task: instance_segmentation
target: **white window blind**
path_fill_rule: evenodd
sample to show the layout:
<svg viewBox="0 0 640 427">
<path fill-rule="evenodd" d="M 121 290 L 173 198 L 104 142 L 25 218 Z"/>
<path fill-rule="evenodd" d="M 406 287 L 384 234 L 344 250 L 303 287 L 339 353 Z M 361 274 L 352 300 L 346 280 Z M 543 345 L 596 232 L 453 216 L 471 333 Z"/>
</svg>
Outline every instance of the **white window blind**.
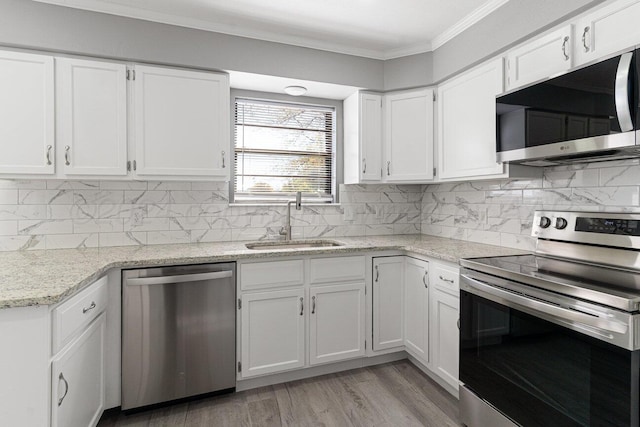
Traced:
<svg viewBox="0 0 640 427">
<path fill-rule="evenodd" d="M 297 191 L 303 192 L 306 198 L 312 197 L 325 202 L 333 201 L 333 187 L 334 109 L 329 107 L 285 103 L 270 101 L 236 98 L 235 105 L 235 170 L 234 191 L 235 201 L 270 201 L 290 199 Z"/>
</svg>

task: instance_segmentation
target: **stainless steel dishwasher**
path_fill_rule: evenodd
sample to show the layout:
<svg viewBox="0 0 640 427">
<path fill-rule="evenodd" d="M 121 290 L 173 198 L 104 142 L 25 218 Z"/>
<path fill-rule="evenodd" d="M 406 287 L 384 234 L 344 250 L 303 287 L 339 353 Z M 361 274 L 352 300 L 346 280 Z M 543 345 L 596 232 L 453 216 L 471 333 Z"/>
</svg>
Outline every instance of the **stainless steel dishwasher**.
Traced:
<svg viewBox="0 0 640 427">
<path fill-rule="evenodd" d="M 123 270 L 122 393 L 122 409 L 126 410 L 216 391 L 233 391 L 236 385 L 235 378 L 235 262 L 127 270 Z"/>
</svg>

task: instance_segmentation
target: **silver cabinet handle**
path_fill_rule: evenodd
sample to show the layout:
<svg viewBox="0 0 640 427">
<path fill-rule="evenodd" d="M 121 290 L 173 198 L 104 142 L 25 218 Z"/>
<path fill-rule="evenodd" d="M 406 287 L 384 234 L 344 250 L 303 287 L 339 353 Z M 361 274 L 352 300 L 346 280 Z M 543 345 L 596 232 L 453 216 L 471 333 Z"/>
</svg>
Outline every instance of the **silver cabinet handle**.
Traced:
<svg viewBox="0 0 640 427">
<path fill-rule="evenodd" d="M 378 282 L 379 280 L 379 268 L 376 264 L 375 269 L 376 274 L 375 278 L 375 282 Z"/>
<path fill-rule="evenodd" d="M 423 283 L 426 289 L 427 287 L 428 289 L 428 273 L 425 269 L 425 272 L 423 276 Z"/>
<path fill-rule="evenodd" d="M 387 174 L 389 177 L 390 173 L 390 161 L 387 161 Z"/>
<path fill-rule="evenodd" d="M 64 381 L 65 385 L 65 390 L 63 396 L 59 398 L 58 402 L 58 406 L 61 406 L 62 403 L 68 393 L 69 387 L 69 385 L 67 381 L 64 377 L 62 371 L 59 375 L 59 382 L 62 381 Z"/>
<path fill-rule="evenodd" d="M 303 297 L 300 297 L 300 316 L 303 316 L 304 310 Z"/>
<path fill-rule="evenodd" d="M 316 297 L 314 296 L 312 296 L 312 310 L 311 314 L 315 314 L 316 306 Z"/>
<path fill-rule="evenodd" d="M 439 275 L 439 279 L 445 282 L 453 284 L 454 282 L 454 280 L 452 279 L 448 279 L 444 277 L 441 275 Z"/>
<path fill-rule="evenodd" d="M 71 146 L 67 145 L 65 147 L 65 155 L 64 153 L 65 159 L 65 165 L 69 166 L 70 164 L 70 160 L 69 153 L 70 147 Z"/>
<path fill-rule="evenodd" d="M 622 131 L 628 131 L 633 130 L 633 125 L 628 97 L 629 77 L 633 53 L 629 52 L 621 55 L 617 69 L 615 80 L 615 105 L 619 123 Z"/>
<path fill-rule="evenodd" d="M 362 163 L 363 161 L 363 174 L 366 174 L 366 159 L 363 158 Z"/>
<path fill-rule="evenodd" d="M 457 322 L 457 327 L 459 331 L 460 329 L 460 320 L 458 317 Z"/>
<path fill-rule="evenodd" d="M 589 33 L 590 27 L 588 26 L 586 26 L 583 31 L 582 38 L 582 42 L 584 50 L 584 52 L 589 52 L 590 49 L 588 45 L 587 44 L 587 34 Z"/>
<path fill-rule="evenodd" d="M 569 41 L 569 36 L 565 36 L 563 40 L 562 47 L 562 52 L 564 56 L 565 60 L 569 60 L 570 57 L 569 56 L 566 51 L 566 47 Z"/>
<path fill-rule="evenodd" d="M 51 156 L 50 156 L 52 148 L 52 145 L 47 145 L 46 150 L 46 163 L 47 165 L 51 165 L 52 164 L 51 160 Z"/>
<path fill-rule="evenodd" d="M 225 159 L 225 151 L 223 151 L 221 152 L 222 160 L 222 168 L 226 168 Z"/>
<path fill-rule="evenodd" d="M 84 314 L 93 309 L 96 307 L 96 303 L 93 301 L 92 301 L 89 307 L 83 308 L 82 313 L 83 311 L 83 315 Z"/>
</svg>

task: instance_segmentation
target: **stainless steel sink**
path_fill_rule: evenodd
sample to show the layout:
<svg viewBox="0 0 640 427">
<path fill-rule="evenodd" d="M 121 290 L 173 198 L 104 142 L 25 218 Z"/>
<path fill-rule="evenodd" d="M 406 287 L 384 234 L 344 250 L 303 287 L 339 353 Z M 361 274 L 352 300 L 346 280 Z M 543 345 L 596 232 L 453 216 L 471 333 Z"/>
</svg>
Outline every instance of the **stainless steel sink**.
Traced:
<svg viewBox="0 0 640 427">
<path fill-rule="evenodd" d="M 245 244 L 248 249 L 257 250 L 288 249 L 313 248 L 333 247 L 342 246 L 342 243 L 330 240 L 295 240 L 291 241 L 275 241 L 253 242 Z"/>
</svg>

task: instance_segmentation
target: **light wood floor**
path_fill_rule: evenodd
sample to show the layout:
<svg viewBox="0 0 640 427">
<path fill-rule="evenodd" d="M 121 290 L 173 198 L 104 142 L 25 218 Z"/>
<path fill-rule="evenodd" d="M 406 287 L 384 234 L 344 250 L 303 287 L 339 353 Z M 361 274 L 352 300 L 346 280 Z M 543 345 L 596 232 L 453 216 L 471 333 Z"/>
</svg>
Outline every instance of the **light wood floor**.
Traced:
<svg viewBox="0 0 640 427">
<path fill-rule="evenodd" d="M 103 416 L 97 427 L 146 426 L 188 427 L 197 426 L 340 426 L 395 426 L 431 426 L 435 427 L 458 426 L 458 401 L 409 362 L 404 360 L 396 362 L 241 392 L 233 394 L 209 398 L 129 415 L 111 412 Z"/>
</svg>

